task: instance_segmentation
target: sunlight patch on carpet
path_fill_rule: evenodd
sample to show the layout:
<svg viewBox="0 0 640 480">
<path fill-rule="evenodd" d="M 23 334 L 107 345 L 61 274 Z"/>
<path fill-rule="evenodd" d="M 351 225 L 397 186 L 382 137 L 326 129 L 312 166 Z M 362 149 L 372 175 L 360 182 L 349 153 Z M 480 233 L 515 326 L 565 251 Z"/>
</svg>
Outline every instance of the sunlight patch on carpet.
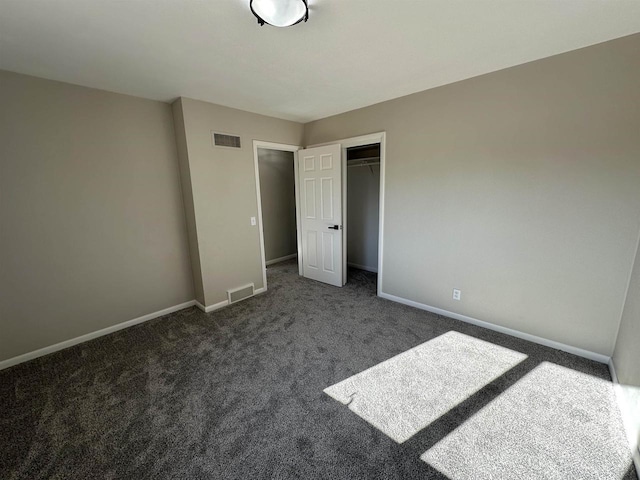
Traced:
<svg viewBox="0 0 640 480">
<path fill-rule="evenodd" d="M 352 411 L 398 443 L 404 442 L 477 391 L 527 358 L 524 354 L 454 331 L 449 332 L 424 343 L 325 389 L 325 393 L 345 405 Z"/>
<path fill-rule="evenodd" d="M 494 400 L 422 455 L 420 458 L 452 480 L 477 480 L 501 478 L 520 478 L 547 480 L 585 479 L 602 480 L 621 480 L 631 465 L 630 452 L 620 424 L 621 420 L 615 404 L 612 386 L 610 382 L 544 361 Z"/>
</svg>

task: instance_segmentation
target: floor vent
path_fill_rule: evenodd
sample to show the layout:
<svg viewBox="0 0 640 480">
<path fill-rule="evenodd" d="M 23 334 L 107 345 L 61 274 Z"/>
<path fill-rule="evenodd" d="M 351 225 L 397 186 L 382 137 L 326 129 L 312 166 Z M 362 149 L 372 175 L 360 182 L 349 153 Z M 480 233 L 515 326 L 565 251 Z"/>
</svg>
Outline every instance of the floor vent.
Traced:
<svg viewBox="0 0 640 480">
<path fill-rule="evenodd" d="M 239 136 L 227 134 L 212 132 L 214 146 L 226 147 L 231 148 L 241 148 L 241 140 Z"/>
<path fill-rule="evenodd" d="M 230 304 L 244 299 L 250 297 L 254 295 L 254 285 L 252 282 L 251 284 L 241 287 L 227 291 L 228 296 L 228 300 Z"/>
</svg>

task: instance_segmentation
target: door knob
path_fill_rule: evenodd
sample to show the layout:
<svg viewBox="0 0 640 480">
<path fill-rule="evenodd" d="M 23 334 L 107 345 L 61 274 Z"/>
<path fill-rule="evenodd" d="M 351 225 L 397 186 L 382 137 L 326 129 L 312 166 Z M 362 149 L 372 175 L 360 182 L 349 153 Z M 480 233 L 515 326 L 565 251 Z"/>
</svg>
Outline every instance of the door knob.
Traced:
<svg viewBox="0 0 640 480">
<path fill-rule="evenodd" d="M 341 226 L 337 225 L 332 225 L 334 226 L 329 226 L 328 229 L 339 230 L 342 228 Z"/>
</svg>

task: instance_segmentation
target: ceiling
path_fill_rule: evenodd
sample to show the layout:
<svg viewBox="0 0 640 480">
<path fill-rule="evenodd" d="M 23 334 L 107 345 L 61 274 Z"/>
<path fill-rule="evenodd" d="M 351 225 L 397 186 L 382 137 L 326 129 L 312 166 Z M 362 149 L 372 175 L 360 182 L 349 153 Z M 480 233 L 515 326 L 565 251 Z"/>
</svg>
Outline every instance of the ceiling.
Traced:
<svg viewBox="0 0 640 480">
<path fill-rule="evenodd" d="M 640 0 L 310 0 L 310 21 L 286 29 L 258 25 L 245 0 L 0 0 L 0 69 L 164 101 L 184 96 L 287 119 L 305 122 L 634 33 L 640 32 Z"/>
</svg>

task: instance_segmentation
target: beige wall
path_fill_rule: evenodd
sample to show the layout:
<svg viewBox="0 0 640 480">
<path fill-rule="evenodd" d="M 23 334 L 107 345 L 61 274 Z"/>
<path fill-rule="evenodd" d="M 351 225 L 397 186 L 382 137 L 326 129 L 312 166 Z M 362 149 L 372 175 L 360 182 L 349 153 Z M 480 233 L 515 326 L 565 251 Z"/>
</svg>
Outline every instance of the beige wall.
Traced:
<svg viewBox="0 0 640 480">
<path fill-rule="evenodd" d="M 171 111 L 167 104 L 0 71 L 0 361 L 194 299 Z"/>
<path fill-rule="evenodd" d="M 195 298 L 201 305 L 205 305 L 204 294 L 204 290 L 200 257 L 200 253 L 197 240 L 197 226 L 195 218 L 195 210 L 187 146 L 184 119 L 181 100 L 177 100 L 172 105 L 175 133 L 175 137 L 182 189 L 188 233 L 190 258 L 191 262 L 191 270 L 194 288 Z"/>
<path fill-rule="evenodd" d="M 620 391 L 623 396 L 622 409 L 628 428 L 635 433 L 636 444 L 640 446 L 640 250 L 636 255 L 623 312 L 622 318 L 613 357 L 613 361 L 620 385 Z"/>
<path fill-rule="evenodd" d="M 0 71 L 0 327 L 0 361 L 196 298 L 207 306 L 226 300 L 226 290 L 251 282 L 262 288 L 258 229 L 248 220 L 257 214 L 252 139 L 307 146 L 382 130 L 387 131 L 384 292 L 607 355 L 613 352 L 640 225 L 640 137 L 637 133 L 640 98 L 639 34 L 313 122 L 305 125 L 182 98 L 172 108 L 166 104 Z M 625 341 L 633 335 L 633 279 L 615 353 L 624 379 L 635 382 L 634 373 L 628 373 Z M 242 150 L 215 148 L 211 143 L 211 130 L 241 135 Z M 451 288 L 462 289 L 462 302 L 451 301 Z"/>
<path fill-rule="evenodd" d="M 266 261 L 282 258 L 297 253 L 296 215 L 295 194 L 294 152 L 258 148 L 258 153 L 262 215 L 264 236 L 265 256 Z"/>
<path fill-rule="evenodd" d="M 384 208 L 384 292 L 605 355 L 612 355 L 639 228 L 640 196 L 640 138 L 637 119 L 640 108 L 640 35 L 635 35 L 305 124 L 305 144 L 315 144 L 380 131 L 387 131 L 386 198 Z M 462 289 L 462 301 L 452 301 L 452 288 Z"/>
<path fill-rule="evenodd" d="M 263 287 L 258 226 L 250 225 L 250 217 L 257 217 L 257 202 L 252 141 L 257 140 L 296 145 L 301 145 L 304 125 L 185 98 L 180 100 L 183 117 L 190 178 L 192 189 L 196 230 L 190 229 L 191 235 L 196 232 L 202 276 L 205 305 L 210 306 L 226 300 L 226 290 L 254 282 L 256 289 Z M 241 136 L 242 149 L 213 147 L 211 137 L 212 130 Z"/>
</svg>

